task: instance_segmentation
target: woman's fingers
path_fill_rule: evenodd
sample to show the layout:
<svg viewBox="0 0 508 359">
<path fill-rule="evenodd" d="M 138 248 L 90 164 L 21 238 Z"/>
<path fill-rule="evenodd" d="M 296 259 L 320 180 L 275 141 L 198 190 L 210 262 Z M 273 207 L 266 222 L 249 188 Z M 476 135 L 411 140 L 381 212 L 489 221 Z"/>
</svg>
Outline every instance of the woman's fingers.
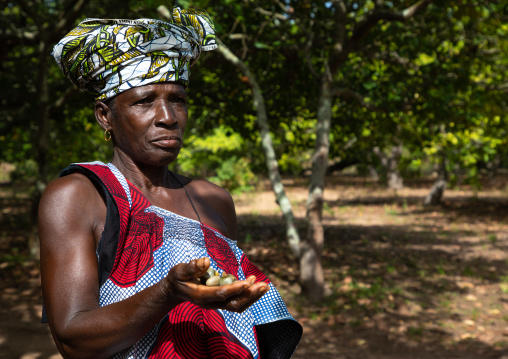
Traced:
<svg viewBox="0 0 508 359">
<path fill-rule="evenodd" d="M 232 297 L 243 294 L 248 288 L 252 286 L 251 282 L 245 281 L 238 281 L 231 284 L 223 286 L 208 286 L 199 284 L 195 286 L 195 299 L 203 303 L 218 302 L 223 302 L 228 300 Z"/>
<path fill-rule="evenodd" d="M 223 309 L 235 312 L 242 312 L 262 297 L 269 289 L 269 285 L 263 282 L 256 283 L 256 276 L 249 276 L 247 279 L 222 286 L 209 287 L 198 283 L 196 278 L 200 277 L 205 274 L 210 265 L 210 259 L 206 257 L 195 259 L 187 263 L 181 263 L 172 268 L 168 274 L 168 279 L 174 289 L 173 294 L 191 301 L 204 308 L 213 309 Z"/>
<path fill-rule="evenodd" d="M 234 298 L 228 303 L 227 310 L 240 313 L 244 311 L 262 297 L 269 290 L 269 286 L 265 283 L 257 283 L 254 287 L 253 285 L 250 295 L 241 296 Z"/>
<path fill-rule="evenodd" d="M 235 312 L 242 312 L 258 300 L 269 290 L 269 286 L 263 282 L 252 284 L 247 281 L 241 281 L 222 287 L 206 287 L 202 286 L 198 289 L 200 293 L 196 303 L 203 307 L 210 309 L 224 309 Z M 241 287 L 237 285 L 242 285 Z"/>
<path fill-rule="evenodd" d="M 186 273 L 187 280 L 199 277 L 203 275 L 209 267 L 210 265 L 210 260 L 207 256 L 202 258 L 196 259 L 190 261 L 186 267 Z"/>
<path fill-rule="evenodd" d="M 179 281 L 188 281 L 201 276 L 204 274 L 210 265 L 210 260 L 207 256 L 202 258 L 192 260 L 188 263 L 182 263 L 178 264 L 171 269 L 168 275 Z"/>
</svg>

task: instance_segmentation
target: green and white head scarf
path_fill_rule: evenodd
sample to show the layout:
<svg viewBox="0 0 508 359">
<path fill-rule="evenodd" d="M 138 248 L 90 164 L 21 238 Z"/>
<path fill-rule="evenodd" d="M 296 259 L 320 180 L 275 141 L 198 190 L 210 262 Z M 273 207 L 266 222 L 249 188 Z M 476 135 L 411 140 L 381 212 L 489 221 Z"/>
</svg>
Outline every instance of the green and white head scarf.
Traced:
<svg viewBox="0 0 508 359">
<path fill-rule="evenodd" d="M 206 12 L 198 10 L 184 10 L 174 8 L 170 22 L 151 19 L 126 20 L 122 19 L 86 19 L 68 34 L 54 47 L 52 55 L 66 76 L 80 89 L 91 93 L 99 100 L 107 99 L 131 88 L 159 82 L 170 81 L 188 85 L 190 71 L 189 67 L 196 62 L 202 51 L 210 51 L 217 47 L 213 23 Z"/>
</svg>

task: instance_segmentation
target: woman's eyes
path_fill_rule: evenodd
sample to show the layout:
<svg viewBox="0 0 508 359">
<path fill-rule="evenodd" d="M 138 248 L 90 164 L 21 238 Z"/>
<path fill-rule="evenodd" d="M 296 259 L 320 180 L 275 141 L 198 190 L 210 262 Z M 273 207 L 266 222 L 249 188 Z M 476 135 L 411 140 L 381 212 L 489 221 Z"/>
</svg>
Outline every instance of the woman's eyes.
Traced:
<svg viewBox="0 0 508 359">
<path fill-rule="evenodd" d="M 153 101 L 149 98 L 144 98 L 140 100 L 139 100 L 134 103 L 134 105 L 139 105 L 146 104 L 151 102 Z"/>
<path fill-rule="evenodd" d="M 180 103 L 185 104 L 187 102 L 186 99 L 186 98 L 179 96 L 174 96 L 168 99 L 170 103 L 171 102 Z"/>
<path fill-rule="evenodd" d="M 168 102 L 171 103 L 185 104 L 187 103 L 187 99 L 183 97 L 179 96 L 172 96 L 168 98 Z M 154 99 L 150 98 L 151 97 L 148 97 L 141 99 L 133 103 L 133 105 L 143 105 L 150 104 L 154 102 Z"/>
</svg>

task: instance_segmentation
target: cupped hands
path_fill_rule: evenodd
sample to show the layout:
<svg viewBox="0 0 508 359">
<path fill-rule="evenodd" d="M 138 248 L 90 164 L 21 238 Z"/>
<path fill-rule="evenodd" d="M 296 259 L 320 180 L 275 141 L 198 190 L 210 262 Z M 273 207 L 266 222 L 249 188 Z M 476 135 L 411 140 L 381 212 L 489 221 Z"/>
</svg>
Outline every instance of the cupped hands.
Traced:
<svg viewBox="0 0 508 359">
<path fill-rule="evenodd" d="M 223 309 L 234 312 L 240 313 L 244 311 L 262 297 L 269 289 L 268 283 L 262 282 L 256 282 L 256 276 L 250 276 L 244 280 L 235 282 L 227 285 L 210 287 L 200 284 L 199 278 L 205 274 L 210 265 L 210 259 L 206 257 L 192 260 L 188 263 L 180 263 L 173 267 L 165 278 L 166 285 L 164 287 L 165 293 L 168 298 L 173 301 L 176 297 L 183 302 L 190 301 L 206 309 Z"/>
</svg>

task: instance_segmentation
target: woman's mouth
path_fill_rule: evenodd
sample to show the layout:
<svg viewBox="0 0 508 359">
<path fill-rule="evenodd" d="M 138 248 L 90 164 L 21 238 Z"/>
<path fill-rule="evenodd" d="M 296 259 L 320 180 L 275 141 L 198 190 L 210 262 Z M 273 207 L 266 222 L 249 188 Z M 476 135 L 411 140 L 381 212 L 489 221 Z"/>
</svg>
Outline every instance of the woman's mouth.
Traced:
<svg viewBox="0 0 508 359">
<path fill-rule="evenodd" d="M 181 143 L 182 142 L 180 138 L 176 136 L 171 136 L 169 137 L 161 137 L 151 141 L 155 146 L 162 148 L 175 148 L 180 147 Z"/>
</svg>

